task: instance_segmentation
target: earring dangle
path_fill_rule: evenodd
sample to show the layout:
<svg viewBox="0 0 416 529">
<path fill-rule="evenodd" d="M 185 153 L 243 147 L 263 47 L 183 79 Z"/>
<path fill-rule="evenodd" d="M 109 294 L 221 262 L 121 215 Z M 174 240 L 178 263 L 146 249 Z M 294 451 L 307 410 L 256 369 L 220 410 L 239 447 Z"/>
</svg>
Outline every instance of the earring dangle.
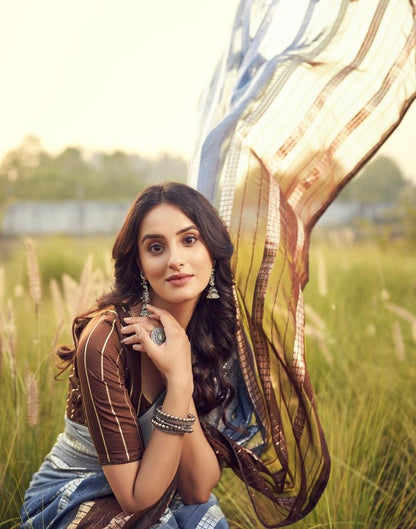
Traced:
<svg viewBox="0 0 416 529">
<path fill-rule="evenodd" d="M 208 299 L 219 299 L 220 296 L 215 286 L 215 265 L 213 265 L 213 266 L 209 283 L 209 288 L 206 297 Z"/>
<path fill-rule="evenodd" d="M 141 300 L 143 304 L 141 309 L 140 316 L 147 316 L 151 315 L 151 313 L 148 309 L 146 305 L 150 303 L 150 295 L 149 290 L 148 283 L 141 271 L 140 274 L 141 284 L 143 291 L 143 293 L 141 297 Z"/>
</svg>

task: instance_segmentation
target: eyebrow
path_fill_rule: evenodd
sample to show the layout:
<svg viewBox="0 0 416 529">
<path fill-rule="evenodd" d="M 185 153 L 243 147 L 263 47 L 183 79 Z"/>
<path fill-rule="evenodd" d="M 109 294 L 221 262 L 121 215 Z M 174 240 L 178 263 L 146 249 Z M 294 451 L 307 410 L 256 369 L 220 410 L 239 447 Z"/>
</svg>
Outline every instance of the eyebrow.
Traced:
<svg viewBox="0 0 416 529">
<path fill-rule="evenodd" d="M 159 234 L 148 234 L 144 235 L 141 241 L 142 245 L 144 241 L 148 239 L 162 239 L 166 238 L 163 235 Z M 194 225 L 190 225 L 176 232 L 176 235 L 179 235 L 183 233 L 191 230 L 195 230 L 199 231 L 197 227 Z"/>
</svg>

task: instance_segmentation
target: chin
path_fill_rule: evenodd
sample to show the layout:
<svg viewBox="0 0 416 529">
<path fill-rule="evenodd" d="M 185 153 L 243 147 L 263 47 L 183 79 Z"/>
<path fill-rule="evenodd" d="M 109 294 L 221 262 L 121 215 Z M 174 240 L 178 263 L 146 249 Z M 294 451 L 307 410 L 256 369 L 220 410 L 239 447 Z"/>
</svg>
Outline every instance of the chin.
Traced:
<svg viewBox="0 0 416 529">
<path fill-rule="evenodd" d="M 170 304 L 174 304 L 176 305 L 181 304 L 185 304 L 194 302 L 195 306 L 198 301 L 201 295 L 201 293 L 193 294 L 177 293 L 177 295 L 172 296 L 172 295 L 164 297 L 160 297 L 161 301 Z"/>
</svg>

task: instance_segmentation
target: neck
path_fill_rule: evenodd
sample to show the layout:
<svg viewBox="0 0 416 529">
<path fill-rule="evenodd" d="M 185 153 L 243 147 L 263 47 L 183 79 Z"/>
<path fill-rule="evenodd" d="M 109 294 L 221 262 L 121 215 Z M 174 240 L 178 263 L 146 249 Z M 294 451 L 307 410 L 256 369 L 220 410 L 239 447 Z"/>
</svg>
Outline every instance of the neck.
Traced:
<svg viewBox="0 0 416 529">
<path fill-rule="evenodd" d="M 152 302 L 155 306 L 165 310 L 171 314 L 181 326 L 185 329 L 189 323 L 197 304 L 198 300 L 199 299 L 187 301 L 180 303 L 170 303 L 165 300 L 156 297 Z"/>
</svg>

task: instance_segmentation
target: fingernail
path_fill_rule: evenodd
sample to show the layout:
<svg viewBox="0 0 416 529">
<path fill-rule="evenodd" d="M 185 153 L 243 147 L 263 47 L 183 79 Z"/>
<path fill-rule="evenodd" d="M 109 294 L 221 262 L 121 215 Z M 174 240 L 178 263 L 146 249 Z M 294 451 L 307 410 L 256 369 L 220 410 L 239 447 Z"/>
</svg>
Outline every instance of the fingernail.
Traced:
<svg viewBox="0 0 416 529">
<path fill-rule="evenodd" d="M 135 350 L 139 350 L 139 346 L 136 344 L 131 347 Z"/>
</svg>

